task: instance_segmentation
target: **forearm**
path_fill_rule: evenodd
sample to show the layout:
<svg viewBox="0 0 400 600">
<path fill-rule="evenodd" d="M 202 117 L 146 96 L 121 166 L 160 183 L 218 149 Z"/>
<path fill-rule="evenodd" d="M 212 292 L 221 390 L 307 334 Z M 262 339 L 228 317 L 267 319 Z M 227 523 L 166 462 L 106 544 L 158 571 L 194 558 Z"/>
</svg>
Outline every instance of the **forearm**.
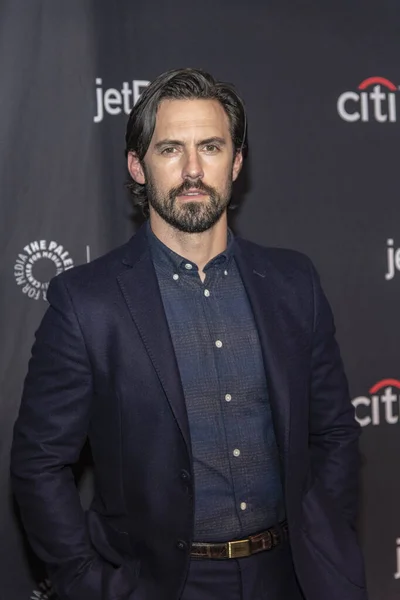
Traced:
<svg viewBox="0 0 400 600">
<path fill-rule="evenodd" d="M 334 498 L 336 503 L 350 523 L 354 525 L 358 504 L 359 456 L 358 443 L 360 432 L 360 426 L 356 421 L 339 348 L 335 338 L 335 328 L 331 309 L 321 288 L 318 277 L 312 268 L 314 291 L 314 325 L 311 364 L 309 425 L 309 446 L 311 463 L 314 476 L 319 479 L 330 496 Z"/>
<path fill-rule="evenodd" d="M 33 348 L 19 413 L 14 429 L 14 436 L 11 453 L 11 475 L 13 487 L 21 512 L 22 519 L 30 542 L 34 550 L 47 565 L 52 576 L 56 579 L 59 573 L 69 569 L 71 574 L 78 573 L 83 565 L 95 557 L 87 534 L 84 515 L 70 466 L 77 461 L 88 432 L 92 398 L 91 374 L 85 347 L 69 296 L 64 287 L 58 282 L 52 285 L 49 294 L 51 304 L 38 330 Z"/>
<path fill-rule="evenodd" d="M 12 451 L 11 474 L 12 485 L 20 510 L 23 523 L 31 546 L 40 559 L 44 561 L 53 577 L 57 577 L 57 571 L 70 568 L 71 572 L 79 571 L 79 567 L 95 557 L 86 529 L 85 517 L 70 466 L 50 466 L 45 458 L 39 459 L 29 444 L 21 440 L 17 429 Z"/>
<path fill-rule="evenodd" d="M 358 506 L 360 457 L 358 444 L 360 429 L 357 423 L 355 428 L 352 423 L 347 426 L 340 425 L 336 427 L 334 426 L 327 432 L 322 432 L 310 436 L 310 443 L 309 447 L 311 463 L 313 474 L 323 485 L 325 489 L 334 500 L 348 521 L 354 526 Z"/>
</svg>

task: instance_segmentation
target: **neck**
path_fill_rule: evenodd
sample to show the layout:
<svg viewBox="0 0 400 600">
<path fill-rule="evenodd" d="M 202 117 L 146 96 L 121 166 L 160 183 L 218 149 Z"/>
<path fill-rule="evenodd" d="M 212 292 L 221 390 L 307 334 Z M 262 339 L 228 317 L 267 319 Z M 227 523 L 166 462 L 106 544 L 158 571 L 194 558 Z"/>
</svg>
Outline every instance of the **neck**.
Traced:
<svg viewBox="0 0 400 600">
<path fill-rule="evenodd" d="M 200 233 L 186 233 L 178 230 L 164 221 L 155 211 L 150 208 L 150 225 L 153 232 L 165 245 L 178 254 L 194 263 L 198 266 L 200 277 L 204 275 L 203 268 L 213 258 L 225 250 L 227 246 L 227 217 L 226 210 L 216 224 L 207 231 Z"/>
</svg>

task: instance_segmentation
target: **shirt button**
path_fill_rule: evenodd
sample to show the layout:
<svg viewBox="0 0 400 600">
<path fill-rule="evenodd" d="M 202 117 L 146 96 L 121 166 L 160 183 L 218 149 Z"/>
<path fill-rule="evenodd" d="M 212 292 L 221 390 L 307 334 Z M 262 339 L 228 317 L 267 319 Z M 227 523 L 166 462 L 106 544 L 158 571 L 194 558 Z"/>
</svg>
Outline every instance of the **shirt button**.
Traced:
<svg viewBox="0 0 400 600">
<path fill-rule="evenodd" d="M 233 397 L 229 394 L 226 394 L 225 396 L 225 400 L 228 402 L 230 402 L 232 398 Z"/>
<path fill-rule="evenodd" d="M 173 277 L 173 278 L 176 282 L 179 278 L 179 275 L 178 274 L 174 274 Z"/>
<path fill-rule="evenodd" d="M 186 262 L 185 267 L 187 270 L 191 270 L 192 268 L 192 264 L 188 263 L 187 264 Z"/>
<path fill-rule="evenodd" d="M 242 511 L 246 510 L 247 506 L 246 502 L 241 502 L 240 506 L 241 510 L 244 510 Z"/>
<path fill-rule="evenodd" d="M 186 550 L 187 546 L 186 542 L 182 540 L 178 540 L 176 544 L 177 549 L 181 551 L 182 551 Z"/>
<path fill-rule="evenodd" d="M 228 271 L 226 270 L 224 270 L 224 275 L 227 276 L 228 275 Z"/>
<path fill-rule="evenodd" d="M 217 348 L 221 348 L 223 346 L 222 341 L 218 340 L 215 341 L 215 345 Z"/>
<path fill-rule="evenodd" d="M 205 289 L 204 292 L 204 296 L 209 297 L 210 295 L 210 291 L 207 289 Z"/>
<path fill-rule="evenodd" d="M 239 457 L 241 453 L 239 449 L 234 449 L 233 454 L 235 457 Z"/>
<path fill-rule="evenodd" d="M 186 482 L 190 481 L 190 474 L 185 470 L 181 470 L 180 476 L 182 481 Z"/>
</svg>

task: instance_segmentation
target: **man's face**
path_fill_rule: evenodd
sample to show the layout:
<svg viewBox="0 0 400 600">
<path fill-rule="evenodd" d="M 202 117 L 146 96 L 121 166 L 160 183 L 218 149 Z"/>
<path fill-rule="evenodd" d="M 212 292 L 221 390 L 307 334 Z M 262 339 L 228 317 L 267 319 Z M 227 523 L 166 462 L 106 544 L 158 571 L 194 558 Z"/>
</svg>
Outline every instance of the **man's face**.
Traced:
<svg viewBox="0 0 400 600">
<path fill-rule="evenodd" d="M 150 209 L 156 212 L 165 221 L 180 231 L 191 233 L 199 233 L 205 231 L 214 225 L 225 211 L 230 199 L 232 183 L 238 176 L 242 163 L 241 153 L 234 154 L 228 117 L 220 103 L 214 100 L 163 100 L 158 108 L 154 133 L 142 165 L 143 182 L 139 180 L 136 172 L 132 172 L 133 156 L 129 165 L 132 176 L 140 183 L 146 183 Z M 139 164 L 136 158 L 136 169 Z"/>
</svg>

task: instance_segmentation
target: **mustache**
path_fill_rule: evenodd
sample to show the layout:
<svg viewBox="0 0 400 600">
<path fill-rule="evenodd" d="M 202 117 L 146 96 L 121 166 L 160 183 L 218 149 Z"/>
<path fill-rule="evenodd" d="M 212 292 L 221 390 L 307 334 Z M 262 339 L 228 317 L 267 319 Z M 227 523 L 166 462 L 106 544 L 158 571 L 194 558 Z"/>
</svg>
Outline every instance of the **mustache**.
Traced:
<svg viewBox="0 0 400 600">
<path fill-rule="evenodd" d="M 210 196 L 210 197 L 215 196 L 215 189 L 205 184 L 200 180 L 193 181 L 185 180 L 181 185 L 171 189 L 169 193 L 170 199 L 173 199 L 177 196 L 181 195 L 190 190 L 197 189 L 195 190 L 201 191 Z"/>
</svg>

